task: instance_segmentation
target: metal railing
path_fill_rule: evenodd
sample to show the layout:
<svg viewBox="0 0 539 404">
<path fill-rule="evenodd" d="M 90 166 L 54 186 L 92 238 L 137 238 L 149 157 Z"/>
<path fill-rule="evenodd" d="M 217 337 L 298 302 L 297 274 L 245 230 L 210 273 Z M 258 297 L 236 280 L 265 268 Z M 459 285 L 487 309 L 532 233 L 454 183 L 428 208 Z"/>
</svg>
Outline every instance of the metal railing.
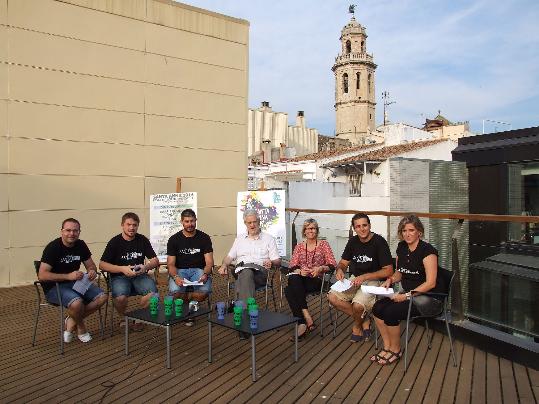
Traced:
<svg viewBox="0 0 539 404">
<path fill-rule="evenodd" d="M 430 230 L 431 234 L 438 242 L 440 264 L 455 272 L 455 281 L 452 288 L 451 311 L 453 322 L 468 319 L 485 324 L 502 331 L 525 335 L 535 338 L 539 337 L 539 314 L 534 306 L 537 299 L 535 286 L 539 286 L 539 282 L 533 279 L 539 279 L 539 216 L 527 216 L 480 214 L 379 211 L 361 211 L 372 217 L 385 217 L 385 230 L 382 226 L 383 219 L 378 218 L 378 227 L 372 230 L 386 237 L 390 245 L 396 246 L 397 238 L 397 224 L 400 217 L 413 213 L 419 217 Z M 328 215 L 352 215 L 359 212 L 355 210 L 331 210 L 287 208 L 287 212 L 291 215 L 289 224 L 301 227 L 302 219 L 312 216 L 319 218 Z M 530 245 L 536 241 L 535 246 L 526 249 L 538 255 L 525 256 L 526 265 L 532 265 L 531 270 L 516 262 L 511 262 L 511 258 L 519 258 L 510 251 L 503 257 L 498 257 L 506 245 Z M 487 245 L 470 237 L 470 226 L 476 235 L 484 228 L 486 232 L 492 231 L 492 223 L 498 223 L 499 233 L 506 237 L 500 236 L 500 242 L 494 245 Z M 353 235 L 352 226 L 339 229 L 342 236 L 334 236 L 345 240 L 346 230 L 349 237 Z M 481 283 L 481 278 L 492 281 L 492 297 Z M 530 291 L 518 295 L 518 288 L 523 286 Z M 524 320 L 513 321 L 513 316 L 520 317 L 525 316 Z M 327 221 L 333 223 L 339 222 L 333 217 Z M 500 307 L 504 298 L 508 307 Z M 476 253 L 482 249 L 493 253 Z M 494 256 L 494 261 L 490 263 L 488 255 Z M 337 259 L 341 251 L 334 250 Z M 500 267 L 507 265 L 507 271 Z M 320 228 L 323 236 L 324 226 Z M 334 245 L 339 243 L 332 239 Z"/>
</svg>

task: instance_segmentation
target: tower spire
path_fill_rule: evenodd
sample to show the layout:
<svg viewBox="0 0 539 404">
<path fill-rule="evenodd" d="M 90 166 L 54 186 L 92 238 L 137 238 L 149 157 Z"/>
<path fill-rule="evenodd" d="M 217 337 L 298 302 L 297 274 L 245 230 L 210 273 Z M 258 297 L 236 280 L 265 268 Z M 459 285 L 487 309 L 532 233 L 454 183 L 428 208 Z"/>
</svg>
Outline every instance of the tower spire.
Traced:
<svg viewBox="0 0 539 404">
<path fill-rule="evenodd" d="M 341 51 L 335 59 L 335 63 L 332 68 L 335 75 L 336 137 L 348 139 L 354 144 L 363 144 L 369 133 L 375 130 L 375 72 L 376 66 L 372 54 L 367 54 L 367 35 L 365 29 L 354 17 L 355 5 L 349 5 L 349 11 L 352 16 L 350 20 L 342 29 L 340 38 L 341 46 Z"/>
</svg>

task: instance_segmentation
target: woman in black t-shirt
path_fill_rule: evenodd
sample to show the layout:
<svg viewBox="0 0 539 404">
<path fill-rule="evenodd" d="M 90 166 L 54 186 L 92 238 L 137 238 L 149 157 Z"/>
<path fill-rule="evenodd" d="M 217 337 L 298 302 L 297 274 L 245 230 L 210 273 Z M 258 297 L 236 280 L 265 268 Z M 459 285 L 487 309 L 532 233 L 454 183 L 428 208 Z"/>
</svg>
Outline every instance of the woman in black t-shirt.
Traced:
<svg viewBox="0 0 539 404">
<path fill-rule="evenodd" d="M 437 250 L 431 245 L 421 239 L 424 233 L 424 228 L 418 217 L 414 215 L 408 215 L 401 220 L 398 227 L 398 234 L 401 241 L 397 248 L 397 271 L 381 285 L 387 288 L 392 284 L 400 281 L 402 286 L 406 293 L 396 294 L 389 298 L 385 298 L 377 301 L 373 308 L 373 312 L 376 324 L 383 340 L 383 349 L 371 357 L 371 361 L 375 361 L 381 365 L 386 365 L 396 362 L 402 355 L 400 344 L 400 321 L 406 319 L 409 305 L 409 300 L 412 292 L 427 292 L 436 290 L 436 283 L 438 255 Z M 412 306 L 411 316 L 419 315 L 417 308 Z"/>
</svg>

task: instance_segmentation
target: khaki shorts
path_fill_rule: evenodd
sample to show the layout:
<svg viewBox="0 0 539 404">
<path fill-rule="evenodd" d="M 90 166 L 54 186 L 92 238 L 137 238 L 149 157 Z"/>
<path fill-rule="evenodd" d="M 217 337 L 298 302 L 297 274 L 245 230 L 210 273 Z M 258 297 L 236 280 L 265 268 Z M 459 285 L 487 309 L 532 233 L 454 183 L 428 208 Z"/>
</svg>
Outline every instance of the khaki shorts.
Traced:
<svg viewBox="0 0 539 404">
<path fill-rule="evenodd" d="M 360 304 L 364 307 L 367 312 L 371 312 L 373 306 L 376 300 L 376 296 L 372 294 L 366 294 L 362 292 L 360 287 L 358 288 L 354 287 L 344 292 L 339 292 L 331 290 L 328 292 L 336 296 L 340 300 Z M 364 285 L 373 286 L 380 286 L 380 281 L 376 280 L 371 280 L 363 283 Z M 355 278 L 353 275 L 348 279 L 352 280 Z"/>
</svg>

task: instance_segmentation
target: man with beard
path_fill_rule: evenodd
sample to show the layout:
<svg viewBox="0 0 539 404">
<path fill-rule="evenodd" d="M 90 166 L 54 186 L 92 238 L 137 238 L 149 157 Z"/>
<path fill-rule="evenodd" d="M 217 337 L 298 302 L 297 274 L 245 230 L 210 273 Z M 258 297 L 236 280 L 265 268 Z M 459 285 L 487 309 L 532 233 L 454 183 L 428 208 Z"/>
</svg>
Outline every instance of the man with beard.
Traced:
<svg viewBox="0 0 539 404">
<path fill-rule="evenodd" d="M 200 302 L 204 301 L 211 291 L 211 274 L 214 262 L 213 259 L 213 249 L 210 236 L 196 228 L 196 213 L 191 209 L 186 209 L 181 212 L 181 221 L 183 229 L 169 238 L 167 245 L 167 265 L 169 276 L 169 290 L 174 296 L 174 298 L 181 298 L 185 300 L 194 300 Z M 193 292 L 188 292 L 184 281 L 204 283 L 202 285 L 192 286 Z M 185 324 L 192 325 L 192 321 Z"/>
</svg>

